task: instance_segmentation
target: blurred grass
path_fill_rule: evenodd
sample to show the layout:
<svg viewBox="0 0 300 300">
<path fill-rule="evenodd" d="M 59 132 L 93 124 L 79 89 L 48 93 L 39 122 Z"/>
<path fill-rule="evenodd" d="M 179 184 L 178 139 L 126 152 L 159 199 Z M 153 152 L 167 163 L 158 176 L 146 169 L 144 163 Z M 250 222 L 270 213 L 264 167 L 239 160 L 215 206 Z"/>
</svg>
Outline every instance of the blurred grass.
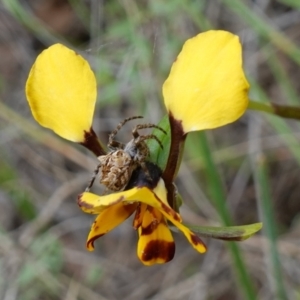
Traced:
<svg viewBox="0 0 300 300">
<path fill-rule="evenodd" d="M 17 212 L 22 220 L 26 221 L 30 221 L 32 219 L 36 217 L 36 211 L 31 201 L 29 194 L 25 189 L 25 187 L 20 188 L 16 186 L 15 182 L 17 181 L 17 177 L 14 169 L 3 161 L 0 161 L 0 183 L 3 190 L 9 195 L 13 202 Z"/>
<path fill-rule="evenodd" d="M 244 49 L 245 68 L 251 83 L 251 98 L 257 102 L 299 106 L 300 18 L 299 1 L 288 0 L 274 1 L 161 1 L 108 1 L 84 0 L 27 2 L 3 0 L 1 6 L 1 33 L 0 54 L 7 59 L 0 62 L 1 85 L 0 130 L 0 188 L 1 226 L 0 267 L 3 277 L 0 282 L 0 299 L 264 299 L 289 299 L 294 299 L 299 293 L 300 251 L 281 251 L 282 246 L 299 248 L 299 166 L 299 123 L 253 111 L 237 123 L 224 128 L 191 136 L 187 142 L 184 160 L 177 184 L 185 202 L 182 212 L 187 223 L 206 224 L 244 224 L 250 222 L 265 221 L 265 232 L 239 245 L 208 241 L 208 253 L 202 256 L 189 249 L 185 241 L 176 235 L 177 255 L 168 265 L 146 268 L 140 265 L 135 255 L 136 239 L 132 235 L 130 225 L 125 225 L 98 242 L 98 251 L 93 255 L 84 249 L 85 238 L 93 218 L 84 215 L 76 208 L 76 195 L 83 190 L 94 167 L 92 157 L 79 147 L 66 143 L 45 130 L 34 126 L 23 91 L 27 74 L 37 54 L 51 43 L 61 42 L 81 52 L 92 64 L 100 86 L 94 127 L 105 141 L 108 132 L 122 119 L 129 116 L 143 114 L 146 120 L 157 123 L 165 113 L 162 103 L 161 86 L 184 41 L 197 33 L 211 28 L 228 30 L 240 35 Z M 42 225 L 36 228 L 27 243 L 22 242 L 25 234 L 41 218 L 44 205 L 50 205 L 54 195 L 62 195 Z M 266 160 L 261 164 L 249 167 L 257 143 Z M 49 164 L 38 164 L 31 158 L 28 148 Z M 119 135 L 121 140 L 127 141 L 131 131 L 125 128 Z M 267 252 L 261 245 L 267 240 L 272 250 Z M 257 134 L 251 135 L 247 129 L 257 125 Z M 277 235 L 275 228 L 286 228 L 281 235 Z M 282 224 L 282 215 L 287 215 L 288 223 Z M 74 217 L 76 221 L 66 225 Z"/>
<path fill-rule="evenodd" d="M 257 196 L 259 203 L 259 207 L 261 211 L 261 217 L 264 224 L 264 229 L 265 233 L 268 238 L 269 242 L 268 248 L 265 250 L 267 254 L 266 257 L 270 262 L 268 262 L 272 265 L 269 269 L 270 276 L 269 277 L 269 283 L 270 287 L 274 294 L 274 298 L 281 299 L 288 299 L 287 293 L 285 289 L 279 255 L 277 247 L 277 229 L 272 202 L 270 187 L 268 180 L 268 171 L 266 168 L 266 162 L 264 157 L 258 154 L 254 159 L 254 164 L 253 168 L 257 192 Z"/>
<path fill-rule="evenodd" d="M 196 135 L 198 135 L 198 141 L 195 145 L 195 150 L 202 159 L 204 164 L 204 171 L 207 177 L 208 186 L 208 190 L 210 198 L 217 210 L 221 220 L 224 226 L 232 226 L 232 218 L 227 207 L 226 202 L 226 195 L 224 187 L 216 165 L 214 161 L 208 141 L 206 136 L 204 132 L 201 132 Z M 239 280 L 239 285 L 244 295 L 244 299 L 255 299 L 255 293 L 254 288 L 249 275 L 243 258 L 239 248 L 237 244 L 232 242 L 228 242 L 228 248 L 231 254 L 238 280 Z"/>
</svg>

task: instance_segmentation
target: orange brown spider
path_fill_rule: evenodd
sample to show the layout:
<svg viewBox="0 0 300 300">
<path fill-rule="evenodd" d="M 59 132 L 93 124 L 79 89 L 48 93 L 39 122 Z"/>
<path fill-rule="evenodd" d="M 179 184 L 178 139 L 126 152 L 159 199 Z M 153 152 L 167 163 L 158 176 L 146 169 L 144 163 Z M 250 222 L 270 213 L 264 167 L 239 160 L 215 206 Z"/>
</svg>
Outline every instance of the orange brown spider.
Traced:
<svg viewBox="0 0 300 300">
<path fill-rule="evenodd" d="M 115 130 L 109 135 L 108 147 L 110 151 L 108 154 L 99 156 L 98 158 L 100 162 L 94 172 L 94 175 L 85 191 L 89 191 L 93 184 L 98 173 L 100 178 L 100 183 L 104 185 L 108 190 L 115 191 L 122 191 L 128 183 L 134 170 L 140 166 L 148 177 L 151 178 L 146 165 L 146 161 L 149 155 L 149 149 L 145 141 L 149 139 L 155 139 L 162 149 L 163 146 L 159 139 L 153 134 L 145 135 L 139 135 L 138 130 L 150 128 L 156 128 L 166 134 L 165 130 L 158 126 L 150 123 L 137 125 L 132 131 L 133 139 L 126 144 L 114 140 L 115 136 L 124 125 L 128 121 L 144 117 L 141 116 L 136 116 L 125 119 L 119 123 Z"/>
</svg>

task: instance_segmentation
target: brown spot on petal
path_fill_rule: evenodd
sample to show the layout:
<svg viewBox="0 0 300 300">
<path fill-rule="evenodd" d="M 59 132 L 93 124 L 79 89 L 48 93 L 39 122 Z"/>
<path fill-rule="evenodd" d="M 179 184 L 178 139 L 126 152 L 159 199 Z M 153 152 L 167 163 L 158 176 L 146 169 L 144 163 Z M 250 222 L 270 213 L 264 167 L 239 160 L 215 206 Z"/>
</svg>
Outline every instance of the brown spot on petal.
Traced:
<svg viewBox="0 0 300 300">
<path fill-rule="evenodd" d="M 169 207 L 159 199 L 156 195 L 155 193 L 154 195 L 158 202 L 160 202 L 161 205 L 163 210 L 170 215 L 177 221 L 181 222 L 181 218 L 180 217 L 174 210 Z"/>
<path fill-rule="evenodd" d="M 130 212 L 134 212 L 134 210 L 138 208 L 139 204 L 140 203 L 133 203 L 129 204 L 125 202 L 123 204 L 124 206 L 123 207 L 126 211 Z"/>
<path fill-rule="evenodd" d="M 94 214 L 93 208 L 95 207 L 94 205 L 87 203 L 83 200 L 82 199 L 82 194 L 79 194 L 77 202 L 79 207 L 83 210 L 89 213 Z M 105 209 L 107 207 L 108 207 L 112 206 L 118 203 L 123 201 L 125 199 L 124 196 L 121 196 L 114 201 L 110 202 L 110 204 L 105 207 L 104 205 L 103 209 Z M 132 207 L 129 205 L 124 205 L 124 208 L 130 212 Z M 97 211 L 98 213 L 99 211 L 99 206 Z"/>
<path fill-rule="evenodd" d="M 87 241 L 86 247 L 89 249 L 92 249 L 90 248 L 94 249 L 94 241 L 99 238 L 103 236 L 105 234 L 101 234 L 94 236 L 94 237 Z"/>
<path fill-rule="evenodd" d="M 101 144 L 96 134 L 93 129 L 92 127 L 89 132 L 84 131 L 84 141 L 79 144 L 81 144 L 96 155 L 97 157 L 102 155 L 106 155 L 107 153 L 104 149 L 104 148 Z"/>
<path fill-rule="evenodd" d="M 123 201 L 125 198 L 124 196 L 121 196 L 114 201 L 110 202 L 110 205 L 107 207 L 112 206 L 118 203 Z M 130 206 L 129 209 L 127 210 L 130 210 Z M 126 207 L 126 205 L 123 206 Z"/>
<path fill-rule="evenodd" d="M 195 234 L 191 234 L 191 240 L 194 245 L 199 245 L 199 244 L 204 246 L 204 248 L 206 248 L 205 244 L 203 242 L 200 238 L 201 237 L 199 237 Z"/>
<path fill-rule="evenodd" d="M 133 228 L 136 230 L 140 227 L 142 222 L 141 213 L 141 203 L 138 203 L 135 214 L 133 222 Z"/>
<path fill-rule="evenodd" d="M 92 225 L 91 230 L 91 231 L 95 232 L 99 230 L 100 226 L 95 224 L 97 224 L 96 220 Z M 104 233 L 100 235 L 103 235 L 107 233 L 107 232 Z"/>
<path fill-rule="evenodd" d="M 141 235 L 151 235 L 156 229 L 159 223 L 159 222 L 152 221 L 148 226 L 144 227 L 142 227 Z"/>
<path fill-rule="evenodd" d="M 94 209 L 94 206 L 83 201 L 82 198 L 82 194 L 78 195 L 77 203 L 80 208 L 82 208 L 83 206 L 83 208 L 91 210 L 93 207 Z"/>
<path fill-rule="evenodd" d="M 175 252 L 175 243 L 173 242 L 169 242 L 162 240 L 151 240 L 146 246 L 142 254 L 141 259 L 142 261 L 147 262 L 153 260 L 157 260 L 159 259 L 165 261 L 163 262 L 167 262 L 173 259 Z"/>
</svg>

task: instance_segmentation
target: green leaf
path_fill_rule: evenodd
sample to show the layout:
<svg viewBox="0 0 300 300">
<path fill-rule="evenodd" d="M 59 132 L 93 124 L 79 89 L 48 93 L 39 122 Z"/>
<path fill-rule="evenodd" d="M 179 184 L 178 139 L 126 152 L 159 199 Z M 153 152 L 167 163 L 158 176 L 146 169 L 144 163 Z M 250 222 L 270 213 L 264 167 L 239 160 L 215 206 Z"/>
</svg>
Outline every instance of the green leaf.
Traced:
<svg viewBox="0 0 300 300">
<path fill-rule="evenodd" d="M 292 7 L 296 9 L 300 9 L 300 2 L 296 0 L 297 1 L 293 0 L 280 0 L 278 1 L 284 4 Z"/>
<path fill-rule="evenodd" d="M 181 207 L 183 203 L 183 199 L 181 195 L 178 193 L 176 185 L 175 184 L 176 191 L 177 191 L 175 195 L 175 209 L 178 213 L 179 212 L 179 208 Z"/>
<path fill-rule="evenodd" d="M 201 236 L 229 241 L 242 241 L 247 239 L 250 237 L 262 228 L 262 223 L 254 223 L 254 224 L 239 226 L 216 227 L 206 226 L 200 226 L 183 224 L 187 227 L 193 231 Z"/>
<path fill-rule="evenodd" d="M 148 138 L 147 143 L 150 153 L 150 155 L 149 160 L 157 165 L 163 170 L 165 169 L 168 159 L 171 140 L 170 126 L 169 123 L 168 115 L 165 115 L 159 123 L 158 126 L 165 130 L 166 134 L 164 133 L 160 130 L 155 128 L 152 132 L 152 134 L 156 135 L 157 137 L 161 142 L 163 146 L 163 150 L 155 139 L 149 139 Z"/>
</svg>

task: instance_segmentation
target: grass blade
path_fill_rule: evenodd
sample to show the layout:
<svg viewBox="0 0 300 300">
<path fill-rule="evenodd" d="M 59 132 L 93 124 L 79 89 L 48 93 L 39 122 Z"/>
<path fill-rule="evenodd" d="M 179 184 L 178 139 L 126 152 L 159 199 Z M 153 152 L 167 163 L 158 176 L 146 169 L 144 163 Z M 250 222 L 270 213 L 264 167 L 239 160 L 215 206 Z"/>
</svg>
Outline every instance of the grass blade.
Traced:
<svg viewBox="0 0 300 300">
<path fill-rule="evenodd" d="M 275 299 L 288 299 L 283 280 L 280 261 L 280 256 L 278 252 L 277 245 L 277 240 L 276 223 L 274 215 L 274 211 L 272 205 L 272 201 L 268 179 L 267 165 L 265 159 L 263 155 L 258 155 L 253 163 L 254 176 L 258 202 L 260 208 L 262 220 L 264 227 L 263 231 L 268 239 L 269 246 L 265 253 L 266 258 L 269 259 L 271 264 L 270 269 L 272 269 L 268 273 L 271 280 L 270 284 L 276 294 Z"/>
<path fill-rule="evenodd" d="M 226 197 L 221 178 L 211 152 L 205 132 L 200 132 L 198 135 L 199 156 L 203 158 L 204 165 L 205 171 L 208 177 L 208 181 L 211 198 L 215 206 L 224 225 L 229 226 L 232 224 L 231 217 L 228 209 L 226 205 Z M 236 272 L 237 279 L 244 295 L 244 299 L 253 300 L 251 299 L 256 299 L 255 291 L 241 252 L 237 244 L 233 242 L 228 242 L 228 246 L 232 259 L 234 263 L 234 267 Z"/>
</svg>

